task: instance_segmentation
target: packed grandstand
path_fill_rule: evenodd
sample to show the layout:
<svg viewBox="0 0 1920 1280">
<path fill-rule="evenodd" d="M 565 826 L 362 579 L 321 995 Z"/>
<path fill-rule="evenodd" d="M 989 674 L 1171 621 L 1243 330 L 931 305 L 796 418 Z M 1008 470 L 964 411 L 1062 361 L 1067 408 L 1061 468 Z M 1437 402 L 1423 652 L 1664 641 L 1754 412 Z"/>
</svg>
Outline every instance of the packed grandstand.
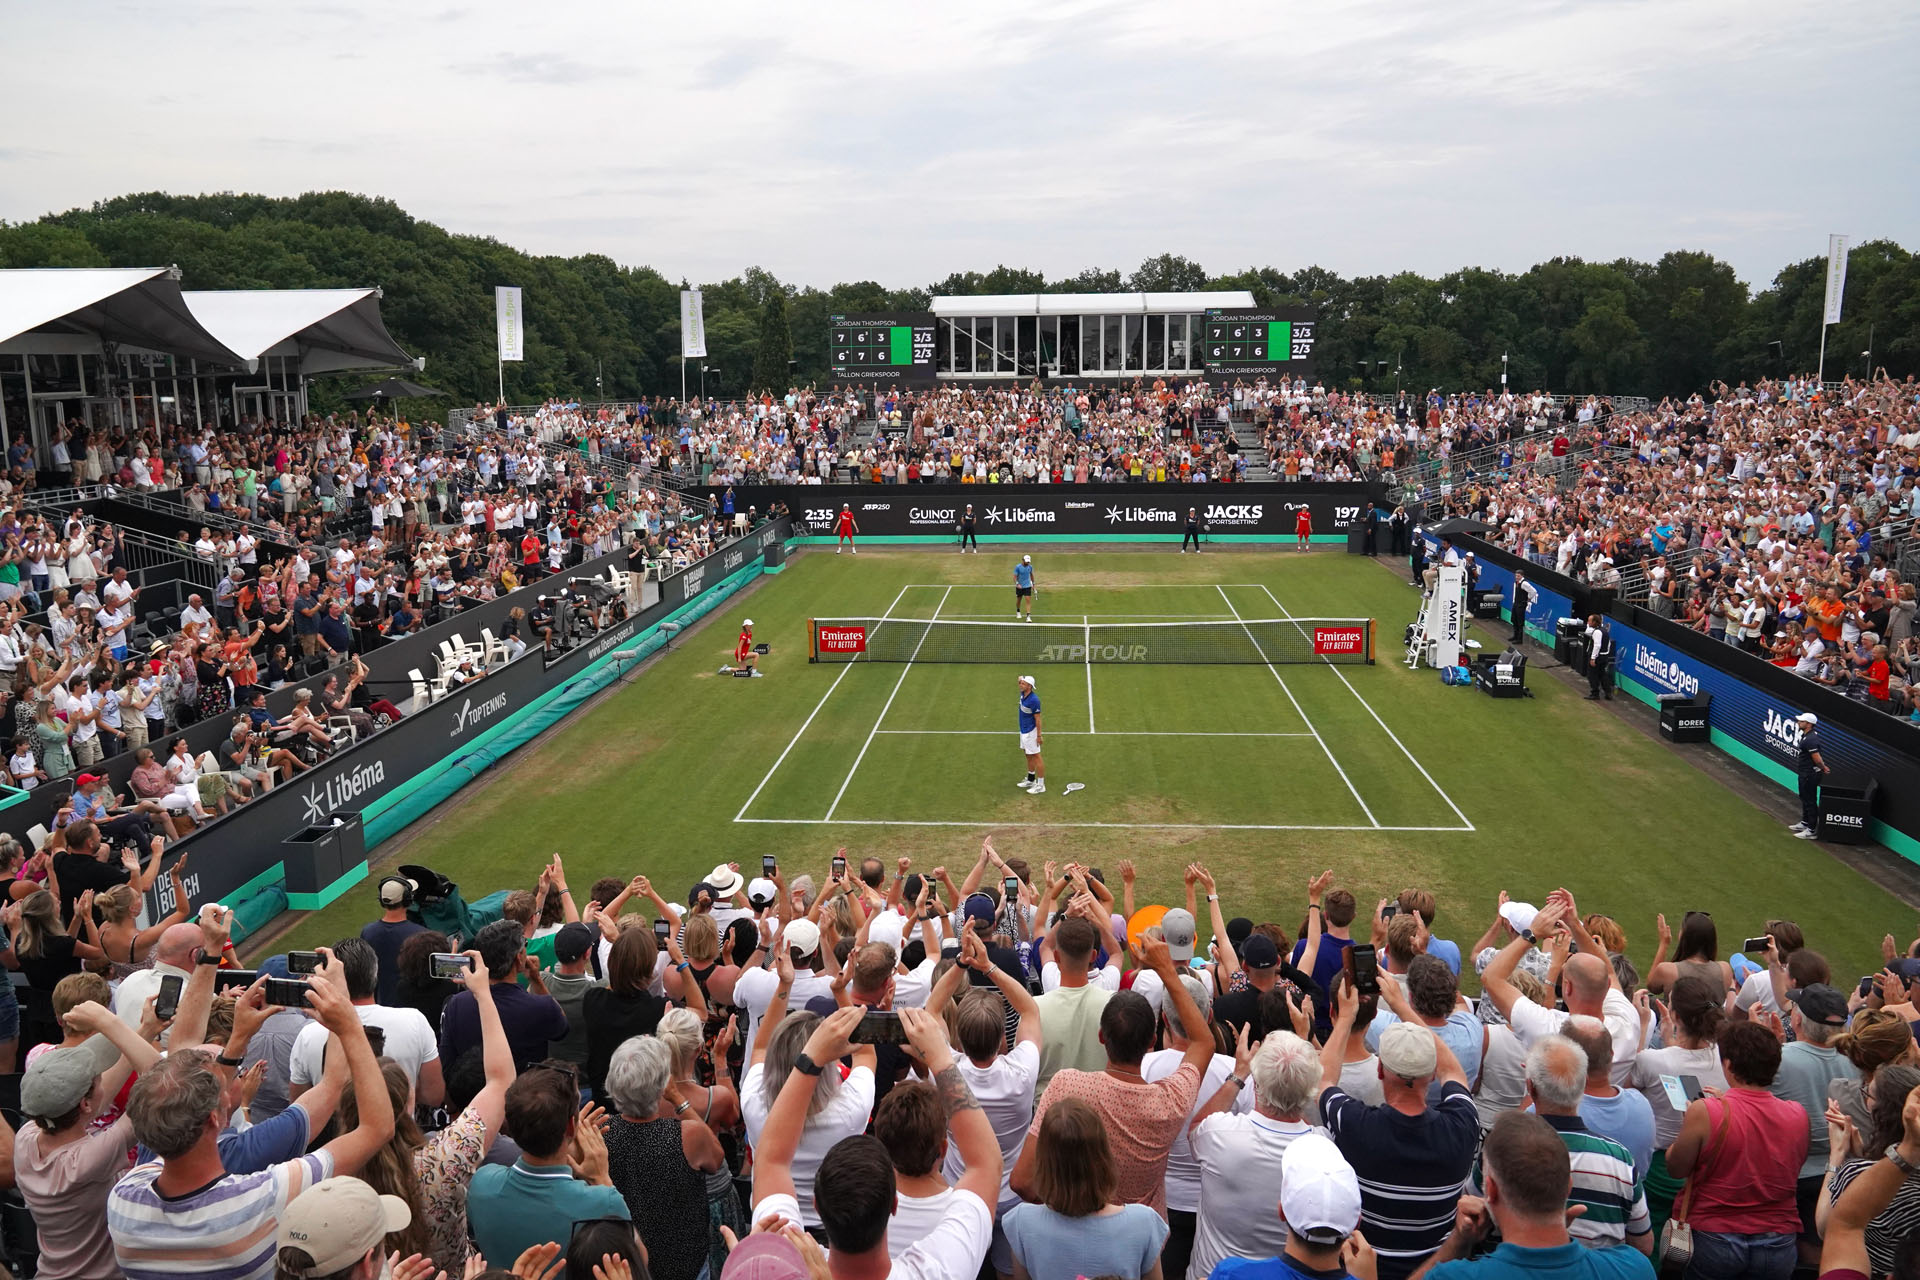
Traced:
<svg viewBox="0 0 1920 1280">
<path fill-rule="evenodd" d="M 0 660 L 11 680 L 14 784 L 70 793 L 49 830 L 6 844 L 10 984 L 0 984 L 12 1159 L 8 1257 L 45 1275 L 352 1274 L 542 1275 L 704 1280 L 893 1273 L 934 1278 L 1448 1276 L 1478 1252 L 1557 1274 L 1652 1275 L 1647 1256 L 1689 1238 L 1698 1276 L 1916 1273 L 1920 939 L 1885 938 L 1882 976 L 1835 973 L 1786 900 L 1742 951 L 1702 913 L 1669 928 L 1586 913 L 1550 878 L 1489 904 L 1440 901 L 1422 884 L 1368 910 L 1333 872 L 1296 886 L 1287 920 L 1252 921 L 1202 865 L 1186 869 L 1186 902 L 1137 928 L 1133 866 L 1038 865 L 956 845 L 944 867 L 879 856 L 753 873 L 722 862 L 682 897 L 648 881 L 646 861 L 584 887 L 543 854 L 481 912 L 435 881 L 396 873 L 360 888 L 368 923 L 314 958 L 303 1009 L 266 980 L 293 959 L 267 956 L 230 991 L 232 911 L 194 901 L 175 863 L 169 915 L 144 913 L 166 845 L 493 670 L 490 653 L 555 645 L 552 613 L 536 608 L 397 699 L 365 687 L 362 656 L 477 605 L 624 549 L 638 574 L 670 575 L 778 511 L 775 485 L 834 479 L 884 485 L 1359 481 L 1377 486 L 1372 512 L 1477 520 L 1497 545 L 1901 715 L 1912 709 L 1914 589 L 1894 550 L 1911 525 L 1920 387 L 1790 378 L 1657 403 L 1488 391 L 1363 397 L 1300 381 L 771 393 L 747 402 L 479 405 L 446 431 L 376 412 L 60 431 L 47 452 L 9 455 Z M 173 542 L 213 585 L 162 613 L 143 608 L 126 578 L 137 540 L 75 507 L 86 496 L 164 493 L 180 521 Z M 254 694 L 333 671 L 322 705 L 269 714 Z M 184 727 L 233 717 L 224 760 L 171 749 Z M 119 796 L 92 771 L 123 752 L 147 753 Z"/>
</svg>

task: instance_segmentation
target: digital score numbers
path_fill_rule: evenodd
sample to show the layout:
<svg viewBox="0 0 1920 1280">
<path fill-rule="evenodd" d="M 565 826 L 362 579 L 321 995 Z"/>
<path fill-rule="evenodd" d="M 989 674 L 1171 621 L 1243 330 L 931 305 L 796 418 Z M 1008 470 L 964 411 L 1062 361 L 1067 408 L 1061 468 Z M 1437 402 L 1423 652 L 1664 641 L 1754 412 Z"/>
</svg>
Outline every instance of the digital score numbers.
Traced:
<svg viewBox="0 0 1920 1280">
<path fill-rule="evenodd" d="M 835 381 L 890 381 L 932 383 L 935 379 L 936 322 L 931 313 L 866 313 L 830 317 L 830 377 Z"/>
<path fill-rule="evenodd" d="M 1211 309 L 1204 316 L 1202 359 L 1205 370 L 1230 376 L 1305 375 L 1312 373 L 1317 317 L 1312 307 L 1261 310 Z"/>
</svg>

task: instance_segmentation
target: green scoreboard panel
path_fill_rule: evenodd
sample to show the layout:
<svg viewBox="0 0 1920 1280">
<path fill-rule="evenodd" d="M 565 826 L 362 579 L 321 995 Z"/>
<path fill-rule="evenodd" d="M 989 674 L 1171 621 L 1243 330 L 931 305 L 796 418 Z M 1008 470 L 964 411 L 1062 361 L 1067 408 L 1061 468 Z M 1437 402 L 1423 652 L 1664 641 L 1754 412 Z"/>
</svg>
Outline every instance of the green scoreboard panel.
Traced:
<svg viewBox="0 0 1920 1280">
<path fill-rule="evenodd" d="M 833 381 L 900 382 L 932 383 L 935 379 L 936 323 L 931 313 L 865 313 L 830 317 L 830 377 Z"/>
<path fill-rule="evenodd" d="M 1313 308 L 1255 309 L 1211 309 L 1204 315 L 1202 336 L 1202 365 L 1207 371 L 1233 377 L 1267 375 L 1308 375 L 1312 372 L 1317 318 Z"/>
</svg>

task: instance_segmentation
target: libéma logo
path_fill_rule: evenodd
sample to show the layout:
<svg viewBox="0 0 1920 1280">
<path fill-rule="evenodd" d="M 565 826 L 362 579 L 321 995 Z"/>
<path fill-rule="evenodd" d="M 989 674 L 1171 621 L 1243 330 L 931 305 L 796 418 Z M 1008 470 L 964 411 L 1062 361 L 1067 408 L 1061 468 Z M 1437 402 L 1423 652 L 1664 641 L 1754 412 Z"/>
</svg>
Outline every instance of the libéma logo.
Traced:
<svg viewBox="0 0 1920 1280">
<path fill-rule="evenodd" d="M 354 800 L 384 782 L 384 761 L 374 760 L 329 778 L 324 784 L 318 783 L 310 785 L 302 797 L 307 825 L 315 825 Z"/>
<path fill-rule="evenodd" d="M 1035 508 L 1009 507 L 1005 508 L 989 506 L 984 514 L 988 524 L 1015 523 L 1052 523 L 1057 521 L 1057 513 L 1051 510 Z"/>
<path fill-rule="evenodd" d="M 1040 650 L 1037 660 L 1041 662 L 1065 662 L 1078 663 L 1090 661 L 1107 662 L 1143 662 L 1147 660 L 1148 647 L 1144 645 L 1083 644 L 1047 645 Z"/>
<path fill-rule="evenodd" d="M 1108 524 L 1116 524 L 1121 522 L 1172 523 L 1179 521 L 1181 517 L 1176 511 L 1169 509 L 1122 506 L 1117 505 L 1107 507 L 1104 514 Z"/>
<path fill-rule="evenodd" d="M 471 698 L 463 699 L 462 705 L 456 714 L 450 736 L 456 736 L 469 726 L 495 715 L 505 707 L 508 695 L 504 691 L 491 698 L 476 703 Z"/>
<path fill-rule="evenodd" d="M 1643 645 L 1635 644 L 1633 662 L 1634 670 L 1651 682 L 1673 692 L 1694 696 L 1699 693 L 1700 685 L 1697 677 L 1688 672 L 1677 663 L 1664 660 Z"/>
</svg>

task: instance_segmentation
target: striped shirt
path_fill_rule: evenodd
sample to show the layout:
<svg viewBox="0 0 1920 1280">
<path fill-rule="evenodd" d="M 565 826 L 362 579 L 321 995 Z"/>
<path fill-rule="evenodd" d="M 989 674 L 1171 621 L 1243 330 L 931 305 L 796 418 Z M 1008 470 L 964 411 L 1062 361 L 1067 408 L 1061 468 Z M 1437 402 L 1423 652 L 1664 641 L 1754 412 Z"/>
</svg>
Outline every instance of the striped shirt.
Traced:
<svg viewBox="0 0 1920 1280">
<path fill-rule="evenodd" d="M 153 1186 L 163 1167 L 159 1161 L 135 1167 L 113 1187 L 107 1206 L 107 1223 L 119 1266 L 130 1280 L 168 1280 L 190 1275 L 202 1280 L 270 1280 L 275 1270 L 278 1213 L 297 1195 L 333 1173 L 333 1157 L 324 1151 L 244 1175 L 229 1175 L 204 1188 L 178 1198 L 164 1197 Z"/>
<path fill-rule="evenodd" d="M 1407 1115 L 1385 1105 L 1368 1106 L 1336 1086 L 1322 1091 L 1319 1101 L 1326 1128 L 1356 1174 L 1361 1193 L 1361 1228 L 1379 1256 L 1379 1274 L 1384 1278 L 1406 1276 L 1443 1242 L 1452 1229 L 1456 1203 L 1466 1187 L 1479 1143 L 1478 1113 L 1466 1088 L 1451 1081 L 1440 1086 L 1440 1096 L 1418 1115 Z"/>
<path fill-rule="evenodd" d="M 1586 1212 L 1568 1226 L 1570 1236 L 1592 1249 L 1625 1244 L 1627 1236 L 1651 1232 L 1651 1222 L 1641 1183 L 1636 1181 L 1631 1153 L 1618 1141 L 1589 1131 L 1580 1116 L 1546 1114 L 1541 1116 L 1557 1131 L 1569 1153 L 1571 1170 L 1569 1205 L 1584 1205 Z"/>
</svg>

